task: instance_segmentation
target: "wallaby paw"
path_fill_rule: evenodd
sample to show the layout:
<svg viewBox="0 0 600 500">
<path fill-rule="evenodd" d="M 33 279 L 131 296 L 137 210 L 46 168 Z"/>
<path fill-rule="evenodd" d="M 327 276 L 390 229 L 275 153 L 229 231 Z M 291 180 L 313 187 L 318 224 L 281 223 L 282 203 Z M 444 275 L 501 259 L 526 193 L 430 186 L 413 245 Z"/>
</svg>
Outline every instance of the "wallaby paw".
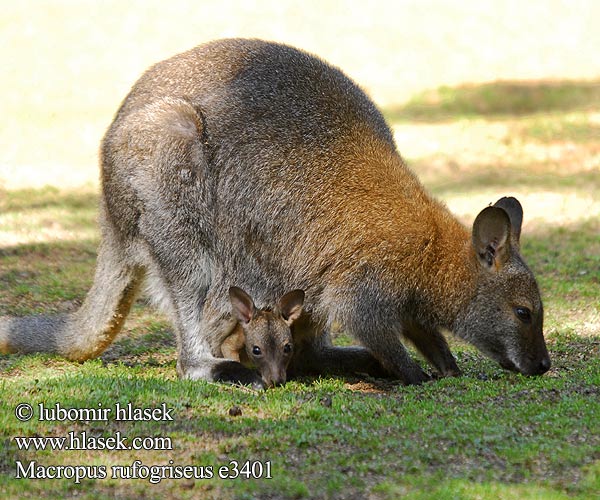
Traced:
<svg viewBox="0 0 600 500">
<path fill-rule="evenodd" d="M 438 380 L 443 378 L 452 377 L 460 377 L 463 373 L 457 368 L 453 369 L 450 369 L 443 372 L 435 371 L 432 373 L 431 378 L 434 380 Z"/>
<path fill-rule="evenodd" d="M 259 391 L 266 390 L 267 388 L 263 381 L 261 380 L 260 380 L 252 383 L 251 386 L 253 389 Z"/>
<path fill-rule="evenodd" d="M 245 367 L 239 363 L 231 360 L 225 360 L 218 363 L 213 369 L 211 375 L 212 381 L 249 386 L 256 390 L 265 390 L 266 386 L 262 379 L 258 373 Z"/>
<path fill-rule="evenodd" d="M 406 385 L 418 385 L 435 380 L 432 376 L 423 371 L 413 372 L 409 374 L 405 374 L 402 378 L 403 383 Z"/>
</svg>

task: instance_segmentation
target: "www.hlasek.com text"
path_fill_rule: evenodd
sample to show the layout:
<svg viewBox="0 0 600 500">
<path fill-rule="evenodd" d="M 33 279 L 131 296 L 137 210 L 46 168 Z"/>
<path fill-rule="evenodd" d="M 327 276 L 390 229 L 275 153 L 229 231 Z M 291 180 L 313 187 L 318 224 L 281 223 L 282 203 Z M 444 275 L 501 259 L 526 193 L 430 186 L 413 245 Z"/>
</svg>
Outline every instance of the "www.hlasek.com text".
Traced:
<svg viewBox="0 0 600 500">
<path fill-rule="evenodd" d="M 56 451 L 79 450 L 107 450 L 111 451 L 120 450 L 173 450 L 172 439 L 167 436 L 137 436 L 130 438 L 117 431 L 112 436 L 98 436 L 90 434 L 86 431 L 78 432 L 71 431 L 65 436 L 19 436 L 12 438 L 20 451 L 38 451 L 47 450 Z"/>
</svg>

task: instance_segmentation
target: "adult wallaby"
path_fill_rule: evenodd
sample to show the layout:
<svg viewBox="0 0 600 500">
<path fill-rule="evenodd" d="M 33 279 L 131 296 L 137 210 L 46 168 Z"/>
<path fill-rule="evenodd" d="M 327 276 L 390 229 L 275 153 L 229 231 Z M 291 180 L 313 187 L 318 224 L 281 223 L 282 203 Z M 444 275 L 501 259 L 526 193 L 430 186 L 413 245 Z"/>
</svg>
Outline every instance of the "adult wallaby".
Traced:
<svg viewBox="0 0 600 500">
<path fill-rule="evenodd" d="M 238 287 L 230 287 L 229 292 L 233 315 L 238 321 L 234 329 L 220 346 L 223 357 L 240 362 L 245 366 L 257 368 L 266 387 L 285 384 L 287 375 L 287 368 L 292 358 L 293 352 L 293 339 L 291 329 L 292 324 L 301 314 L 305 295 L 303 290 L 293 290 L 282 297 L 274 309 L 258 309 L 249 295 Z"/>
<path fill-rule="evenodd" d="M 101 145 L 102 189 L 100 216 L 102 237 L 94 283 L 79 311 L 69 315 L 4 319 L 0 326 L 0 344 L 2 351 L 53 351 L 78 361 L 99 355 L 119 332 L 142 278 L 147 274 L 151 292 L 169 312 L 178 337 L 178 374 L 190 378 L 263 384 L 256 373 L 231 360 L 216 357 L 231 325 L 227 296 L 229 283 L 236 282 L 262 304 L 296 287 L 307 292 L 303 315 L 294 325 L 295 350 L 290 372 L 352 371 L 379 374 L 385 371 L 410 385 L 430 378 L 407 353 L 400 339 L 409 339 L 442 377 L 460 372 L 441 332 L 452 331 L 509 369 L 529 375 L 545 373 L 551 365 L 542 332 L 543 310 L 536 280 L 518 252 L 523 209 L 515 198 L 504 198 L 478 215 L 470 232 L 443 205 L 431 198 L 401 158 L 384 118 L 365 94 L 339 70 L 310 55 L 287 46 L 258 40 L 228 39 L 205 44 L 153 66 L 136 83 L 117 113 Z M 327 331 L 335 320 L 365 347 L 333 347 Z"/>
</svg>

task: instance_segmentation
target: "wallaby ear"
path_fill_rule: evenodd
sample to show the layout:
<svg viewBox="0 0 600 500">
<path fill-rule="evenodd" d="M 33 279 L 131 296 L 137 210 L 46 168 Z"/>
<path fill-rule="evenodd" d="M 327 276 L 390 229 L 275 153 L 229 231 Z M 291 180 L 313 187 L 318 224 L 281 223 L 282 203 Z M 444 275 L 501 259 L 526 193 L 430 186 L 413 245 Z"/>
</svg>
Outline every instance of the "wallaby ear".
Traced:
<svg viewBox="0 0 600 500">
<path fill-rule="evenodd" d="M 234 286 L 229 288 L 229 295 L 234 315 L 241 323 L 249 323 L 255 315 L 255 306 L 252 299 L 245 291 L 240 288 Z"/>
<path fill-rule="evenodd" d="M 513 241 L 517 244 L 519 244 L 521 229 L 523 218 L 523 210 L 519 201 L 513 197 L 503 197 L 493 205 L 502 209 L 508 214 L 511 226 L 511 232 L 513 237 Z"/>
<path fill-rule="evenodd" d="M 279 301 L 279 307 L 282 317 L 289 326 L 297 319 L 298 319 L 302 312 L 305 296 L 305 291 L 298 289 L 296 289 L 284 295 Z"/>
<path fill-rule="evenodd" d="M 511 226 L 509 216 L 504 209 L 490 206 L 481 211 L 473 223 L 472 238 L 472 243 L 482 266 L 489 270 L 497 270 L 506 262 L 510 254 L 510 237 Z"/>
</svg>

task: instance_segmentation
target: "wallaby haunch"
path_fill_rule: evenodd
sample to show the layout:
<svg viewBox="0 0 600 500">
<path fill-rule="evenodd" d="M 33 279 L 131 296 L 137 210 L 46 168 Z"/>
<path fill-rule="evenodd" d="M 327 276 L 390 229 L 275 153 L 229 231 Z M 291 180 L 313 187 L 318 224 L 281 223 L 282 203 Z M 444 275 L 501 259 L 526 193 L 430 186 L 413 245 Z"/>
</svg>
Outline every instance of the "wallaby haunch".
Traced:
<svg viewBox="0 0 600 500">
<path fill-rule="evenodd" d="M 260 303 L 268 303 L 294 287 L 306 291 L 304 312 L 294 325 L 294 353 L 289 373 L 358 372 L 377 374 L 388 373 L 411 385 L 430 378 L 407 353 L 400 338 L 411 341 L 441 377 L 460 373 L 442 332 L 449 331 L 468 341 L 506 368 L 529 375 L 545 373 L 551 366 L 542 331 L 543 310 L 536 280 L 518 252 L 523 210 L 515 198 L 504 198 L 478 215 L 470 232 L 443 205 L 430 197 L 398 153 L 390 130 L 371 100 L 341 71 L 310 55 L 287 46 L 256 40 L 229 39 L 206 44 L 152 66 L 136 83 L 118 111 L 101 145 L 102 189 L 100 216 L 102 237 L 94 282 L 80 310 L 70 315 L 2 319 L 0 323 L 0 349 L 5 352 L 52 351 L 80 361 L 100 354 L 119 332 L 144 275 L 149 279 L 151 292 L 170 314 L 178 339 L 178 374 L 183 377 L 264 385 L 258 375 L 235 361 L 218 358 L 223 340 L 231 330 L 227 293 L 230 282 L 238 283 Z M 328 332 L 333 320 L 356 338 L 364 347 L 333 347 Z"/>
<path fill-rule="evenodd" d="M 241 362 L 245 366 L 257 368 L 266 387 L 284 384 L 287 376 L 287 368 L 292 358 L 293 350 L 293 339 L 291 329 L 292 323 L 301 315 L 305 293 L 301 290 L 294 290 L 284 295 L 274 309 L 257 309 L 251 297 L 241 289 L 236 287 L 231 287 L 229 293 L 233 315 L 238 321 L 234 329 L 221 345 L 222 357 Z"/>
</svg>

